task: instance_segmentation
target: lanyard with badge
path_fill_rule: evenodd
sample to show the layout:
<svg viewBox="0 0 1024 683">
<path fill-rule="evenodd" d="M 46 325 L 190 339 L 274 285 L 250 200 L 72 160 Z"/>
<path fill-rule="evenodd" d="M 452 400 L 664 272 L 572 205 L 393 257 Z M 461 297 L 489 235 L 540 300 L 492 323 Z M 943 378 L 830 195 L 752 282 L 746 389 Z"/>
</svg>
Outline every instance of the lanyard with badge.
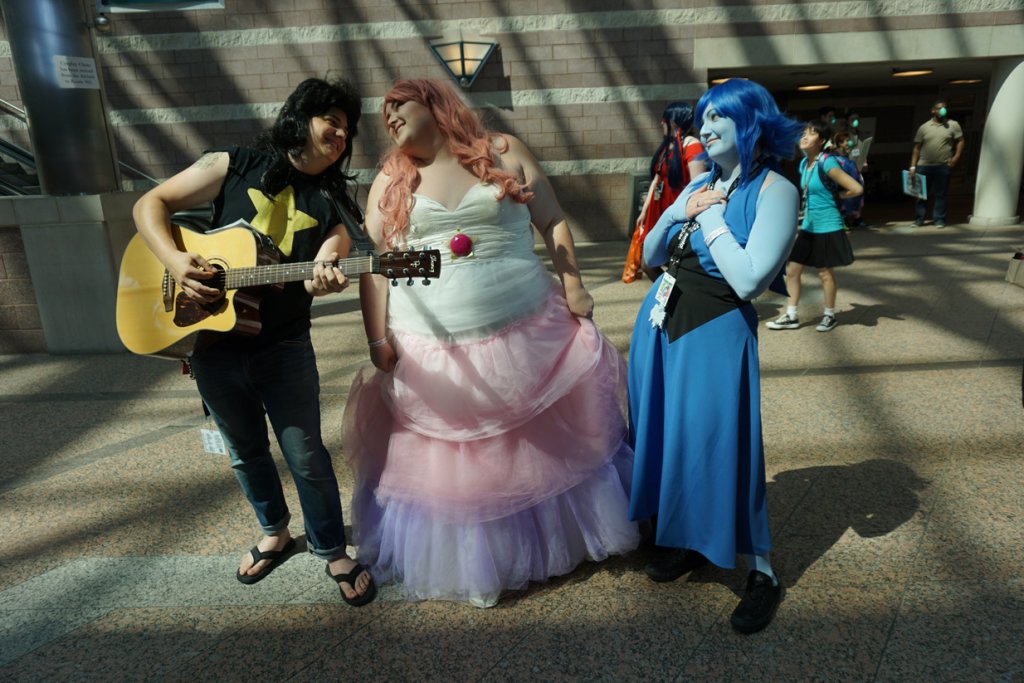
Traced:
<svg viewBox="0 0 1024 683">
<path fill-rule="evenodd" d="M 686 245 L 692 234 L 701 227 L 695 218 L 689 218 L 684 223 L 679 234 L 679 240 L 670 258 L 667 270 L 663 273 L 657 290 L 655 294 L 655 305 L 650 312 L 649 319 L 653 327 L 663 328 L 666 315 L 666 308 L 672 292 L 676 284 L 676 278 L 671 274 L 677 271 L 683 257 Z M 716 165 L 708 182 L 704 188 L 711 191 L 721 177 L 721 168 Z M 742 172 L 733 181 L 723 197 L 726 201 L 737 188 L 743 176 Z M 759 158 L 753 165 L 750 177 L 756 177 L 762 167 L 762 162 Z"/>
<path fill-rule="evenodd" d="M 807 209 L 808 205 L 809 185 L 818 161 L 817 157 L 814 161 L 808 164 L 806 158 L 804 161 L 804 166 L 800 173 L 800 211 L 802 215 Z"/>
</svg>

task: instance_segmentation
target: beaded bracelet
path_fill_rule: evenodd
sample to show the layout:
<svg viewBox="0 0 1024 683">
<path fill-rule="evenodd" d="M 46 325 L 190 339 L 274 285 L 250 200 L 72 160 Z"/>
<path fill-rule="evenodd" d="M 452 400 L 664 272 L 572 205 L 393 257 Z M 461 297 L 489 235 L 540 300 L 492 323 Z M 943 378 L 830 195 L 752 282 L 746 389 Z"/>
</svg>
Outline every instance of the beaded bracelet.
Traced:
<svg viewBox="0 0 1024 683">
<path fill-rule="evenodd" d="M 382 346 L 388 342 L 388 337 L 384 337 L 377 340 L 371 341 L 367 343 L 370 348 L 376 348 Z"/>
</svg>

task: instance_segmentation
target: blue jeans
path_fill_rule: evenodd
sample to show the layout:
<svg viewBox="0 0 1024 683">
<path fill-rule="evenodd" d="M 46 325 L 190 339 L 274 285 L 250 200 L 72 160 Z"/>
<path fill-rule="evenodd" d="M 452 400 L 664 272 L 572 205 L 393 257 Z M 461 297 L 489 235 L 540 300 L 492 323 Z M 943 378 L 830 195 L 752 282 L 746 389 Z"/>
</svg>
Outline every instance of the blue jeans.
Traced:
<svg viewBox="0 0 1024 683">
<path fill-rule="evenodd" d="M 228 345 L 215 345 L 197 352 L 192 358 L 192 367 L 200 393 L 227 444 L 232 468 L 265 533 L 274 534 L 286 528 L 290 518 L 278 471 L 270 452 L 266 423 L 268 417 L 296 485 L 305 522 L 308 545 L 313 554 L 327 560 L 337 559 L 345 552 L 346 542 L 339 490 L 331 459 L 321 439 L 319 379 L 313 348 L 308 333 L 300 337 L 282 341 L 259 350 L 241 351 Z"/>
<path fill-rule="evenodd" d="M 945 223 L 945 201 L 951 173 L 951 169 L 947 163 L 942 165 L 917 166 L 916 173 L 926 178 L 927 194 L 929 198 L 934 198 L 933 221 Z M 918 199 L 916 205 L 916 222 L 921 223 L 925 220 L 927 205 L 927 200 Z"/>
</svg>

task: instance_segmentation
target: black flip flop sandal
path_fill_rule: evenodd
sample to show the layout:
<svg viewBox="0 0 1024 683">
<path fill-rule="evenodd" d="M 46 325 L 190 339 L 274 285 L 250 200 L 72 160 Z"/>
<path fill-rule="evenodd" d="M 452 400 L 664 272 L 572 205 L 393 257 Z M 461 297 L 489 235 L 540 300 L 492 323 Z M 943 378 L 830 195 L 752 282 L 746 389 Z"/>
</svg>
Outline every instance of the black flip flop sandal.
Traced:
<svg viewBox="0 0 1024 683">
<path fill-rule="evenodd" d="M 253 559 L 253 566 L 263 560 L 269 561 L 257 574 L 252 575 L 246 574 L 236 571 L 236 578 L 242 583 L 248 585 L 257 583 L 268 575 L 280 564 L 284 561 L 291 552 L 295 546 L 295 541 L 292 537 L 280 551 L 260 551 L 258 547 L 254 546 L 250 552 Z"/>
<path fill-rule="evenodd" d="M 365 593 L 354 598 L 349 598 L 341 588 L 340 583 L 348 583 L 354 591 L 356 586 L 356 581 L 359 575 L 365 571 L 369 574 L 369 570 L 362 565 L 357 563 L 349 573 L 336 575 L 331 574 L 329 563 L 325 568 L 327 575 L 339 585 L 339 590 L 344 601 L 349 605 L 355 607 L 363 606 L 369 603 L 376 597 L 377 591 L 376 583 L 373 579 L 372 574 L 370 574 L 370 584 Z"/>
</svg>

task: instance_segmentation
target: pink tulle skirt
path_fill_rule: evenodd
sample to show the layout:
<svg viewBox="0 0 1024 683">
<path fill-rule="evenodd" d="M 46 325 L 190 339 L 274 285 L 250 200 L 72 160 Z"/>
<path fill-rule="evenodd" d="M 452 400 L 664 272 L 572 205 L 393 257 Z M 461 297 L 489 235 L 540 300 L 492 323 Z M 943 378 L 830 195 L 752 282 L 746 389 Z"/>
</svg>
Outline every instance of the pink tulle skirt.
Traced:
<svg viewBox="0 0 1024 683">
<path fill-rule="evenodd" d="M 406 333 L 396 334 L 400 360 L 393 373 L 382 373 L 369 366 L 356 377 L 346 408 L 344 446 L 357 475 L 352 519 L 360 561 L 371 565 L 378 581 L 402 581 L 410 598 L 466 600 L 481 605 L 494 604 L 503 590 L 524 588 L 527 583 L 566 573 L 586 559 L 598 560 L 636 548 L 639 533 L 627 514 L 632 452 L 624 443 L 625 427 L 621 409 L 625 376 L 623 359 L 591 322 L 571 316 L 559 292 L 554 292 L 539 311 L 482 340 L 451 343 Z"/>
</svg>

